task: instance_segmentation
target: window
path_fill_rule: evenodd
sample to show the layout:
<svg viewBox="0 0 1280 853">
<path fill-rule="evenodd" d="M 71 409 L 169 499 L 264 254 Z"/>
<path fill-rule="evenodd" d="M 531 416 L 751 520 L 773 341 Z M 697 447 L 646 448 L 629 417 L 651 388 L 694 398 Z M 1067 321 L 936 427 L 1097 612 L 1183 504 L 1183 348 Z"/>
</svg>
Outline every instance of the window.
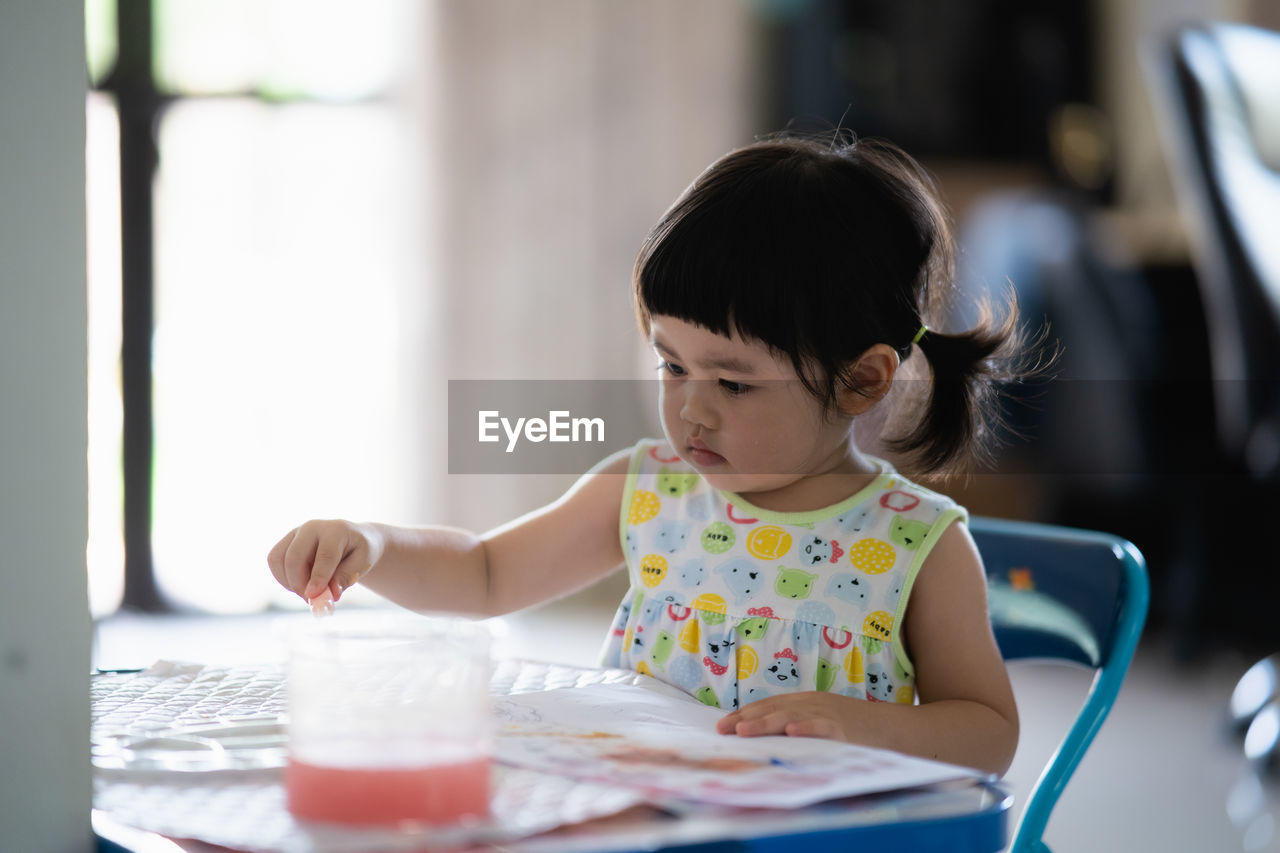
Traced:
<svg viewBox="0 0 1280 853">
<path fill-rule="evenodd" d="M 90 309 L 90 590 L 94 615 L 108 614 L 121 603 L 144 607 L 168 604 L 217 612 L 241 612 L 292 599 L 265 572 L 265 551 L 290 526 L 311 515 L 345 513 L 358 517 L 393 517 L 404 511 L 403 478 L 397 477 L 411 441 L 411 419 L 397 408 L 407 363 L 399 317 L 416 310 L 426 284 L 420 250 L 421 152 L 408 70 L 420 24 L 413 0 L 354 2 L 302 0 L 122 0 L 90 0 L 86 7 L 86 54 L 93 89 L 87 103 Z M 137 524 L 139 494 L 144 496 L 142 525 Z"/>
</svg>

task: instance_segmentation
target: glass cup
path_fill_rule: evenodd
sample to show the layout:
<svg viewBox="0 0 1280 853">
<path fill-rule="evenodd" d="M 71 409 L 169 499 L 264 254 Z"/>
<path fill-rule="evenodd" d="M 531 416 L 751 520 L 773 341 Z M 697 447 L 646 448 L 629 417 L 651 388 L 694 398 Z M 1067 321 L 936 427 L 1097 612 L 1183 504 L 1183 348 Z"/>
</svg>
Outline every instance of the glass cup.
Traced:
<svg viewBox="0 0 1280 853">
<path fill-rule="evenodd" d="M 290 638 L 288 681 L 288 761 L 285 774 L 288 809 L 298 818 L 351 825 L 452 824 L 489 815 L 490 773 L 494 742 L 489 696 L 491 638 L 486 624 L 460 619 L 381 612 L 338 615 L 306 624 Z"/>
</svg>

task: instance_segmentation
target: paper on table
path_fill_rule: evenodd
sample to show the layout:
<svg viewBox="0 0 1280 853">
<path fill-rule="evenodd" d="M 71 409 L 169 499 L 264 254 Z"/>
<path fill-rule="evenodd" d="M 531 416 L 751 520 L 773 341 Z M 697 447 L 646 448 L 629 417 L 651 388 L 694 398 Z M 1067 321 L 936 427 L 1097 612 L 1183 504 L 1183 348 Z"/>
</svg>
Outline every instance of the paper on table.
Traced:
<svg viewBox="0 0 1280 853">
<path fill-rule="evenodd" d="M 604 684 L 495 698 L 498 727 L 497 759 L 503 763 L 639 789 L 655 800 L 685 799 L 726 806 L 792 808 L 841 797 L 927 785 L 951 780 L 982 777 L 978 771 L 887 751 L 819 739 L 779 737 L 743 738 L 715 733 L 715 721 L 724 713 L 693 700 L 674 699 L 640 687 L 620 684 Z"/>
</svg>

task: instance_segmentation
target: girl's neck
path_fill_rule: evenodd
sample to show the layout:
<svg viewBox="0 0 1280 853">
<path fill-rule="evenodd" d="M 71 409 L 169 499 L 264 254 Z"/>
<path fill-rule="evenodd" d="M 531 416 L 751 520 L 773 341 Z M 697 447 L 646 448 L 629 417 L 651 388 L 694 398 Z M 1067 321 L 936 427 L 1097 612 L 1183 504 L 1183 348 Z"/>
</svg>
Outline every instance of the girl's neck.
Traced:
<svg viewBox="0 0 1280 853">
<path fill-rule="evenodd" d="M 816 471 L 799 477 L 790 483 L 773 489 L 742 493 L 742 497 L 758 508 L 778 512 L 808 512 L 835 505 L 865 488 L 881 473 L 881 467 L 863 454 L 851 443 Z"/>
</svg>

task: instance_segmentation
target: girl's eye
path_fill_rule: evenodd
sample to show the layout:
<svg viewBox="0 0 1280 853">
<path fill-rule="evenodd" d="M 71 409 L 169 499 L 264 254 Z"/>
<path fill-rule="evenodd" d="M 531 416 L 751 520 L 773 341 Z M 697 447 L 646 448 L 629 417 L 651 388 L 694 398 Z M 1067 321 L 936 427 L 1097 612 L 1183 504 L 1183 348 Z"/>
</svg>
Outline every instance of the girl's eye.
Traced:
<svg viewBox="0 0 1280 853">
<path fill-rule="evenodd" d="M 665 360 L 660 360 L 658 367 L 659 372 L 666 372 L 674 376 L 683 376 L 685 372 L 681 366 Z"/>
<path fill-rule="evenodd" d="M 733 396 L 738 396 L 747 392 L 751 386 L 738 382 L 723 379 L 719 381 L 721 386 L 728 393 Z"/>
</svg>

